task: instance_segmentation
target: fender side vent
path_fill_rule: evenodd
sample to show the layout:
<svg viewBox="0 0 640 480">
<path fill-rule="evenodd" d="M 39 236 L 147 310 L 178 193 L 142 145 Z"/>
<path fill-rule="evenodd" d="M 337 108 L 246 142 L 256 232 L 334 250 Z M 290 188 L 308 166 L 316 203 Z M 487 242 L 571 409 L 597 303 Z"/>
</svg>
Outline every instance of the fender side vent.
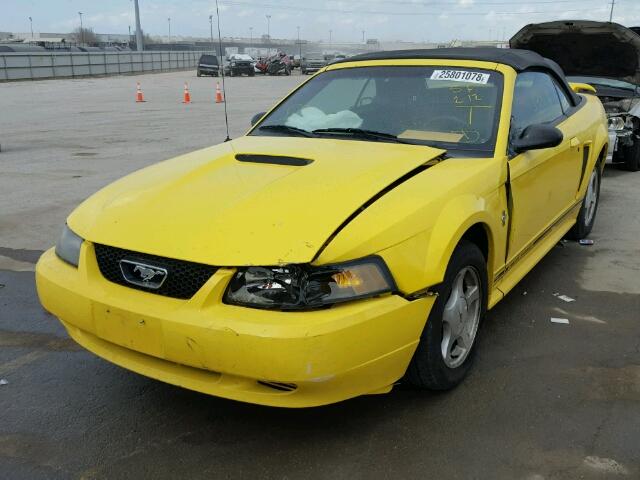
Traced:
<svg viewBox="0 0 640 480">
<path fill-rule="evenodd" d="M 305 166 L 313 162 L 313 160 L 295 157 L 255 154 L 237 154 L 235 157 L 237 161 L 253 163 L 269 164 L 293 166 Z"/>
<path fill-rule="evenodd" d="M 297 389 L 297 385 L 290 383 L 277 382 L 267 381 L 257 381 L 258 384 L 280 391 L 287 392 L 295 391 Z"/>
</svg>

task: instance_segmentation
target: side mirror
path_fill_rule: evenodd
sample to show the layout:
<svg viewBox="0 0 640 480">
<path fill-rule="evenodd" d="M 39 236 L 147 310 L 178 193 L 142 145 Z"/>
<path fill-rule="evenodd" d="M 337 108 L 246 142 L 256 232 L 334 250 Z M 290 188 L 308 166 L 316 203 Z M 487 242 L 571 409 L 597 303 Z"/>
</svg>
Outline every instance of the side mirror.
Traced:
<svg viewBox="0 0 640 480">
<path fill-rule="evenodd" d="M 254 115 L 251 119 L 251 126 L 254 126 L 266 113 L 267 112 L 262 112 Z"/>
<path fill-rule="evenodd" d="M 551 148 L 559 145 L 563 140 L 563 135 L 561 131 L 555 127 L 543 124 L 536 124 L 526 127 L 517 138 L 513 139 L 511 143 L 512 149 L 515 153 L 520 153 L 531 150 Z"/>
</svg>

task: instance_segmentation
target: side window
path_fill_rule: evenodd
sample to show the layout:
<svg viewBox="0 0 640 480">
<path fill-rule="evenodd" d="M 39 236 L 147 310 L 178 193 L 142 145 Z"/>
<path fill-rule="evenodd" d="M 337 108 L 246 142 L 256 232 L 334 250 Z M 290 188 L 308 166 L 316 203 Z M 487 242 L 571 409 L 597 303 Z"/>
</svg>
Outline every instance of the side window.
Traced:
<svg viewBox="0 0 640 480">
<path fill-rule="evenodd" d="M 563 111 L 557 91 L 553 80 L 548 74 L 541 72 L 525 72 L 518 75 L 516 81 L 512 109 L 512 131 L 520 131 L 530 125 L 535 124 L 552 122 L 563 115 Z"/>
<path fill-rule="evenodd" d="M 561 104 L 563 112 L 566 114 L 570 109 L 571 108 L 571 104 L 566 94 L 563 89 L 559 86 L 557 82 L 554 80 L 553 82 Z"/>
</svg>

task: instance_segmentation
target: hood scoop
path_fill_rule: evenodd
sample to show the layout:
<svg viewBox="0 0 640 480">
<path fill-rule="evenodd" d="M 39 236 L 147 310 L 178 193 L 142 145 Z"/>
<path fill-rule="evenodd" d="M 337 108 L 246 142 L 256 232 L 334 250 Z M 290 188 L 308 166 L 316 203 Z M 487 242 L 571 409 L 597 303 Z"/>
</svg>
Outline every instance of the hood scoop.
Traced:
<svg viewBox="0 0 640 480">
<path fill-rule="evenodd" d="M 286 156 L 255 154 L 236 154 L 235 159 L 241 162 L 268 164 L 292 166 L 305 166 L 311 164 L 313 160 L 303 158 Z"/>
</svg>

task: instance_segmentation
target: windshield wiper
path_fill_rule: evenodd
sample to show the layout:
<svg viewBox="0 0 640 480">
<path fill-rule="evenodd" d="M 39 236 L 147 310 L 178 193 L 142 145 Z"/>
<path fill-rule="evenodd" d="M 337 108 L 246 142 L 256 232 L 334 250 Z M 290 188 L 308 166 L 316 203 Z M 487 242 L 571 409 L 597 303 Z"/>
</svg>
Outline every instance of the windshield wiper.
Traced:
<svg viewBox="0 0 640 480">
<path fill-rule="evenodd" d="M 258 130 L 270 130 L 282 132 L 287 133 L 291 133 L 307 137 L 315 137 L 314 133 L 308 131 L 303 129 L 291 126 L 286 125 L 264 125 L 259 127 Z"/>
<path fill-rule="evenodd" d="M 324 128 L 313 130 L 312 133 L 317 134 L 322 134 L 326 133 L 330 134 L 334 133 L 339 134 L 343 134 L 365 138 L 395 142 L 400 143 L 412 144 L 412 142 L 406 141 L 393 134 L 358 128 Z"/>
</svg>

